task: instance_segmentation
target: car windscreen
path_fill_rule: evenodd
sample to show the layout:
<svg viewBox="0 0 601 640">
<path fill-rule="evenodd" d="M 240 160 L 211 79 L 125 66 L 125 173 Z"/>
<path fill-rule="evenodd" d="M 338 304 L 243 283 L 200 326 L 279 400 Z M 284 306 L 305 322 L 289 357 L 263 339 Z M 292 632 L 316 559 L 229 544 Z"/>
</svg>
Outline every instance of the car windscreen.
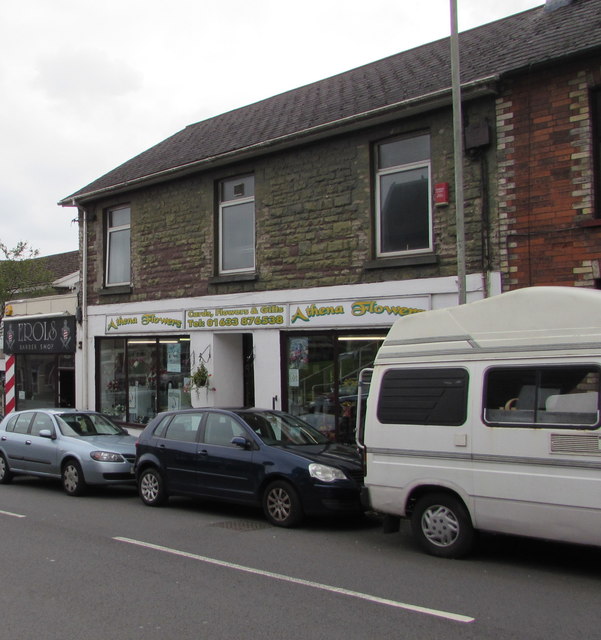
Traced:
<svg viewBox="0 0 601 640">
<path fill-rule="evenodd" d="M 267 411 L 263 412 L 247 411 L 240 411 L 235 413 L 243 419 L 260 438 L 268 445 L 303 445 L 326 444 L 330 442 L 321 433 L 302 420 L 288 414 Z"/>
<path fill-rule="evenodd" d="M 92 414 L 64 413 L 56 416 L 58 420 L 61 431 L 64 435 L 86 437 L 86 436 L 107 435 L 122 435 L 126 432 L 122 429 L 100 414 Z"/>
</svg>

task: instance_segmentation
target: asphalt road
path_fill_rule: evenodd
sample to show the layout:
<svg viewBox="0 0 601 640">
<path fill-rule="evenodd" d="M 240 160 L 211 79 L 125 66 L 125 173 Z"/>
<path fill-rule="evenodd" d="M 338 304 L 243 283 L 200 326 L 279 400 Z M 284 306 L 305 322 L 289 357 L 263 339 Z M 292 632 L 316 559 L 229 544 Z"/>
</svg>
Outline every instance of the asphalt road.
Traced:
<svg viewBox="0 0 601 640">
<path fill-rule="evenodd" d="M 473 557 L 459 561 L 438 560 L 416 550 L 405 528 L 400 534 L 383 534 L 376 518 L 342 522 L 314 521 L 297 530 L 270 527 L 256 510 L 177 498 L 163 509 L 143 506 L 132 487 L 96 491 L 84 498 L 68 498 L 57 484 L 19 477 L 10 485 L 0 487 L 0 637 L 8 639 L 196 639 L 364 639 L 381 638 L 489 640 L 494 639 L 544 640 L 601 637 L 599 606 L 601 550 L 496 536 L 483 537 Z"/>
</svg>

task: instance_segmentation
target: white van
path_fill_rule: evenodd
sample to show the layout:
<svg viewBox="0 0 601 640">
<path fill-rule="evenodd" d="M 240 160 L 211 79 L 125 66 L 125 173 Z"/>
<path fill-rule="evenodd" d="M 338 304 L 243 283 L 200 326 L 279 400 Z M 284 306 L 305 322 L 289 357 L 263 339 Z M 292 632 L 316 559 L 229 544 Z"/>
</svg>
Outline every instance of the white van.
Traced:
<svg viewBox="0 0 601 640">
<path fill-rule="evenodd" d="M 414 537 L 427 552 L 440 557 L 460 557 L 470 550 L 476 529 L 601 546 L 601 438 L 599 404 L 601 360 L 601 291 L 562 287 L 537 287 L 518 290 L 457 307 L 426 312 L 396 320 L 374 361 L 364 423 L 358 425 L 358 440 L 365 453 L 367 498 L 372 509 L 385 515 L 410 517 Z"/>
</svg>

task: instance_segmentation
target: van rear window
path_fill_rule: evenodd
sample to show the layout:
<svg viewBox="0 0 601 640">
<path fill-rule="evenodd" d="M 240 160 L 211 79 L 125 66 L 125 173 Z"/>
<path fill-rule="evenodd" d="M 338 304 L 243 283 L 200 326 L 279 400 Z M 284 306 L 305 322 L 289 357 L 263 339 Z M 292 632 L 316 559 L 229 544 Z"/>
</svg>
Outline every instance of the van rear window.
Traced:
<svg viewBox="0 0 601 640">
<path fill-rule="evenodd" d="M 468 375 L 466 370 L 458 368 L 438 368 L 436 369 L 391 369 L 385 372 L 382 381 L 378 401 L 377 415 L 380 422 L 385 424 L 438 425 L 459 426 L 464 424 L 467 415 Z"/>
</svg>

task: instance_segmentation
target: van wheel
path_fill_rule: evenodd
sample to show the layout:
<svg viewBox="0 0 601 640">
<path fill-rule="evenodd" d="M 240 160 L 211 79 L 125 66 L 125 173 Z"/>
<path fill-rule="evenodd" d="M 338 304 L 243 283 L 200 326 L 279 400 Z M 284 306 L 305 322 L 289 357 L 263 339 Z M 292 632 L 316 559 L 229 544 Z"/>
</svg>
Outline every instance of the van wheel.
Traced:
<svg viewBox="0 0 601 640">
<path fill-rule="evenodd" d="M 437 557 L 450 558 L 458 558 L 467 554 L 473 545 L 474 537 L 474 531 L 468 511 L 460 500 L 451 495 L 443 493 L 435 493 L 425 495 L 417 501 L 411 519 L 411 525 L 413 534 L 420 547 L 428 553 Z"/>
</svg>

